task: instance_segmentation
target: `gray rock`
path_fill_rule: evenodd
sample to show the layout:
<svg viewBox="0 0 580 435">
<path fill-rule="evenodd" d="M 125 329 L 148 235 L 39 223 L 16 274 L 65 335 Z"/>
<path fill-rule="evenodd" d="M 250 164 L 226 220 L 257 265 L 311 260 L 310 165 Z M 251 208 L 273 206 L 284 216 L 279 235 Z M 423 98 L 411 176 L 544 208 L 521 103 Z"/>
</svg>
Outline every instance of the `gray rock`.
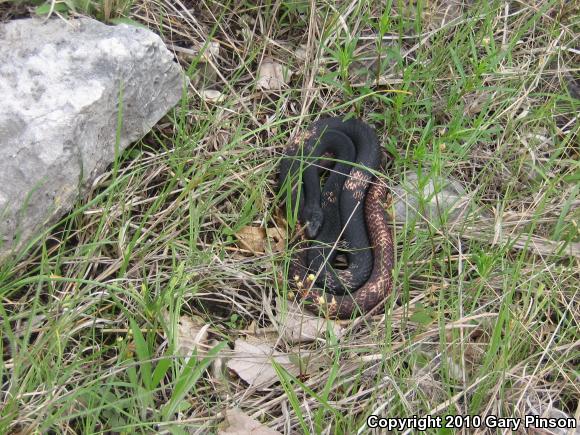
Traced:
<svg viewBox="0 0 580 435">
<path fill-rule="evenodd" d="M 184 79 L 180 68 L 157 35 L 145 29 L 127 25 L 109 26 L 88 18 L 69 21 L 29 19 L 13 21 L 0 25 L 0 153 L 0 261 L 13 251 L 21 247 L 49 223 L 53 222 L 72 206 L 80 193 L 114 160 L 119 105 L 122 101 L 122 124 L 120 130 L 119 150 L 143 136 L 181 97 Z"/>
<path fill-rule="evenodd" d="M 464 216 L 471 200 L 459 182 L 440 177 L 435 180 L 429 179 L 424 186 L 419 187 L 418 177 L 415 172 L 407 172 L 403 175 L 401 183 L 393 188 L 395 217 L 397 222 L 408 223 L 420 219 L 425 219 L 438 228 L 442 222 L 454 222 Z"/>
</svg>

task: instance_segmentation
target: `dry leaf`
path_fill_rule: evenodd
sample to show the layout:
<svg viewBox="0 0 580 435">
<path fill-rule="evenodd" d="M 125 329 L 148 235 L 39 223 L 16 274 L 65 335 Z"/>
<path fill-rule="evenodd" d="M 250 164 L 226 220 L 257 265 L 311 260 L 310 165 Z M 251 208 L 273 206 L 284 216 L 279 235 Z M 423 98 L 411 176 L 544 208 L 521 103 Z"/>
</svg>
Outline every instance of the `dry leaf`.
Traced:
<svg viewBox="0 0 580 435">
<path fill-rule="evenodd" d="M 486 103 L 491 97 L 491 96 L 488 92 L 479 91 L 473 92 L 463 97 L 465 103 L 464 110 L 464 115 L 467 117 L 474 117 L 479 114 L 484 107 Z"/>
<path fill-rule="evenodd" d="M 462 367 L 451 358 L 446 356 L 446 362 L 447 372 L 450 378 L 458 382 L 463 382 L 466 376 Z"/>
<path fill-rule="evenodd" d="M 197 43 L 191 45 L 187 48 L 177 47 L 179 46 L 173 46 L 174 50 L 189 60 L 198 59 L 200 63 L 212 62 L 216 62 L 218 60 L 220 52 L 220 43 L 217 41 L 211 41 L 207 42 L 203 42 Z"/>
<path fill-rule="evenodd" d="M 554 406 L 553 398 L 539 391 L 527 391 L 525 399 L 525 414 L 529 416 L 536 416 L 540 418 L 546 418 L 566 420 L 575 418 L 573 416 L 569 415 L 561 410 Z M 545 430 L 536 426 L 536 420 L 528 426 L 528 433 L 537 434 L 544 434 L 569 435 L 580 435 L 580 429 L 550 428 L 550 430 Z"/>
<path fill-rule="evenodd" d="M 328 371 L 328 367 L 333 364 L 332 358 L 328 352 L 314 351 L 305 350 L 303 345 L 297 345 L 289 352 L 289 357 L 294 364 L 300 368 L 300 375 L 312 375 L 322 371 Z"/>
<path fill-rule="evenodd" d="M 265 58 L 262 62 L 259 68 L 257 86 L 264 90 L 279 90 L 285 85 L 291 76 L 291 71 L 287 68 L 270 58 Z"/>
<path fill-rule="evenodd" d="M 176 349 L 176 353 L 183 357 L 190 357 L 195 350 L 198 356 L 204 355 L 206 350 L 210 347 L 208 343 L 208 332 L 210 325 L 205 322 L 199 317 L 180 316 L 175 333 Z M 169 315 L 166 311 L 163 315 L 166 323 L 170 323 L 170 319 Z"/>
<path fill-rule="evenodd" d="M 235 342 L 234 355 L 227 364 L 228 368 L 233 371 L 242 379 L 249 384 L 255 387 L 265 388 L 278 381 L 278 376 L 271 362 L 273 360 L 289 372 L 295 375 L 299 373 L 299 369 L 290 359 L 287 355 L 275 350 L 273 347 L 265 343 L 252 343 L 238 338 Z"/>
<path fill-rule="evenodd" d="M 282 305 L 282 301 L 278 298 L 277 303 L 277 313 L 278 329 L 280 333 L 287 341 L 292 343 L 311 342 L 319 338 L 325 339 L 328 326 L 332 329 L 336 337 L 340 337 L 343 332 L 343 328 L 339 326 L 336 322 L 312 315 L 303 311 L 296 302 L 288 301 L 283 302 L 287 308 L 286 310 L 281 309 Z"/>
<path fill-rule="evenodd" d="M 212 361 L 210 366 L 210 370 L 211 376 L 216 382 L 220 382 L 224 379 L 225 371 L 225 363 L 224 358 L 219 353 Z M 217 340 L 213 339 L 208 341 L 208 347 L 212 348 L 216 347 L 219 343 Z"/>
<path fill-rule="evenodd" d="M 214 339 L 209 339 L 209 332 L 210 324 L 199 317 L 195 316 L 180 316 L 175 333 L 176 354 L 184 358 L 186 364 L 195 351 L 197 359 L 204 358 L 208 350 L 213 348 L 219 343 Z M 210 372 L 213 378 L 218 382 L 223 378 L 224 367 L 224 361 L 223 356 L 217 355 L 212 361 L 210 367 Z M 169 312 L 165 311 L 162 316 L 167 324 L 171 324 Z"/>
<path fill-rule="evenodd" d="M 225 422 L 227 426 L 223 429 L 218 431 L 218 435 L 246 435 L 250 434 L 255 435 L 280 435 L 280 432 L 271 429 L 250 417 L 237 408 L 226 410 Z"/>
<path fill-rule="evenodd" d="M 296 48 L 294 52 L 295 55 L 297 59 L 301 61 L 305 61 L 308 57 L 308 47 L 306 44 L 302 44 Z"/>
<path fill-rule="evenodd" d="M 285 241 L 287 236 L 284 230 L 280 227 L 270 227 L 266 229 L 266 235 L 269 240 L 270 246 L 273 252 L 280 252 L 284 250 L 286 246 Z"/>
<path fill-rule="evenodd" d="M 279 252 L 285 248 L 285 235 L 282 229 L 275 227 L 265 229 L 261 227 L 253 226 L 247 226 L 240 229 L 236 234 L 236 235 L 241 247 L 250 251 L 255 255 L 265 253 L 266 251 Z"/>
<path fill-rule="evenodd" d="M 209 61 L 215 61 L 219 58 L 220 50 L 220 46 L 219 42 L 215 41 L 210 41 L 212 42 L 207 43 L 206 48 L 203 53 L 203 56 L 204 60 Z"/>
<path fill-rule="evenodd" d="M 204 101 L 209 102 L 215 103 L 224 101 L 225 97 L 226 96 L 219 91 L 210 89 L 206 89 L 208 90 L 203 90 L 200 92 L 201 96 Z"/>
<path fill-rule="evenodd" d="M 260 254 L 264 253 L 264 249 L 266 237 L 266 233 L 265 229 L 261 227 L 251 226 L 245 226 L 236 233 L 236 237 L 240 243 L 241 247 L 250 251 L 254 254 Z"/>
</svg>

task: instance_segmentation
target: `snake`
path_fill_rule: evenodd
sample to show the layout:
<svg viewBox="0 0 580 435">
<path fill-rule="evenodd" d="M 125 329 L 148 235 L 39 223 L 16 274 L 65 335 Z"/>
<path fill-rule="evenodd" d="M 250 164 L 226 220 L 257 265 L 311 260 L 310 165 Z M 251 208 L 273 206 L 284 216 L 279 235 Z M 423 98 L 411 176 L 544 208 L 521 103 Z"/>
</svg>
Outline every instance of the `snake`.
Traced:
<svg viewBox="0 0 580 435">
<path fill-rule="evenodd" d="M 388 193 L 387 187 L 376 179 L 373 174 L 380 164 L 380 151 L 377 137 L 373 129 L 362 121 L 354 118 L 344 121 L 339 117 L 322 119 L 312 124 L 305 134 L 286 146 L 280 168 L 279 188 L 282 192 L 287 183 L 291 183 L 286 205 L 297 207 L 299 224 L 310 241 L 306 250 L 295 249 L 288 271 L 289 281 L 294 293 L 306 302 L 308 307 L 332 318 L 350 318 L 355 312 L 362 314 L 372 310 L 391 290 L 394 259 L 393 237 L 384 207 Z M 349 266 L 344 270 L 335 270 L 332 265 L 337 252 L 336 240 L 343 239 Z M 330 167 L 329 174 L 321 189 L 320 174 Z M 333 159 L 324 158 L 329 154 L 333 155 Z M 335 161 L 334 166 L 329 166 L 329 161 Z"/>
<path fill-rule="evenodd" d="M 357 149 L 347 132 L 360 141 L 365 137 L 360 133 L 358 138 L 353 132 L 352 123 L 345 125 L 338 119 L 325 119 L 312 124 L 300 156 L 293 152 L 294 158 L 289 158 L 282 161 L 279 180 L 284 181 L 298 172 L 302 173 L 302 186 L 300 198 L 296 198 L 297 190 L 293 190 L 292 204 L 299 204 L 299 219 L 304 224 L 306 236 L 314 242 L 308 249 L 307 259 L 308 269 L 317 271 L 321 268 L 320 278 L 317 283 L 325 286 L 326 290 L 334 294 L 343 294 L 361 286 L 370 276 L 372 260 L 364 220 L 364 214 L 354 191 L 341 191 L 355 161 Z M 348 216 L 348 225 L 344 230 L 344 237 L 348 242 L 341 247 L 349 250 L 347 254 L 349 265 L 348 270 L 336 271 L 331 267 L 338 250 L 332 248 L 338 239 L 342 228 L 341 215 Z M 323 168 L 328 168 L 331 161 L 327 158 L 319 158 L 328 153 L 332 154 L 335 162 L 321 191 L 319 178 Z"/>
</svg>

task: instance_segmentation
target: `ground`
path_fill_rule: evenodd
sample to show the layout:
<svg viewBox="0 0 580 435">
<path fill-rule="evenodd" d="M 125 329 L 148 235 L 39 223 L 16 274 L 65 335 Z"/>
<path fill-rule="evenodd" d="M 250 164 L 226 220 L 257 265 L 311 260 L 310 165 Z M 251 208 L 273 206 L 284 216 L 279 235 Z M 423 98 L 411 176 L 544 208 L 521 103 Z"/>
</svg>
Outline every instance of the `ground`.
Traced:
<svg viewBox="0 0 580 435">
<path fill-rule="evenodd" d="M 280 433 L 351 433 L 365 431 L 367 416 L 400 417 L 439 415 L 523 417 L 532 414 L 580 419 L 580 298 L 579 165 L 578 112 L 580 92 L 579 9 L 574 1 L 457 1 L 237 2 L 142 0 L 131 2 L 96 1 L 89 11 L 76 2 L 77 10 L 107 21 L 123 16 L 160 34 L 191 80 L 183 101 L 142 140 L 126 151 L 85 197 L 37 243 L 0 268 L 2 334 L 0 433 L 152 433 L 205 433 L 223 430 L 225 412 L 235 408 Z M 292 217 L 280 213 L 276 177 L 281 152 L 321 115 L 358 115 L 376 128 L 388 159 L 381 178 L 394 187 L 414 172 L 422 185 L 445 177 L 461 184 L 469 211 L 459 220 L 436 221 L 418 216 L 396 226 L 395 286 L 384 313 L 326 326 L 312 342 L 295 343 L 280 329 L 286 326 L 288 244 L 294 224 Z M 275 378 L 262 386 L 247 382 L 236 363 L 242 347 L 273 349 Z M 38 2 L 7 2 L 0 4 L 1 19 L 29 16 Z M 280 80 L 262 82 L 264 65 L 269 64 Z M 75 15 L 68 4 L 52 13 Z M 462 433 L 475 432 L 463 422 Z"/>
</svg>

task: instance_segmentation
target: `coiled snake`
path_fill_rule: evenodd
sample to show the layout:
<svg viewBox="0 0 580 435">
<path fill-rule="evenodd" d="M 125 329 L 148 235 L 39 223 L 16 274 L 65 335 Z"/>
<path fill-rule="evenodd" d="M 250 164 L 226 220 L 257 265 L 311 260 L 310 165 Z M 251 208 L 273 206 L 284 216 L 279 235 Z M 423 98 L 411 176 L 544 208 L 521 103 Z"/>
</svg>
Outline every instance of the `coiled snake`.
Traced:
<svg viewBox="0 0 580 435">
<path fill-rule="evenodd" d="M 381 302 L 391 290 L 394 255 L 392 232 L 383 206 L 388 194 L 387 187 L 374 177 L 371 171 L 378 169 L 380 162 L 379 143 L 373 129 L 362 121 L 355 119 L 343 121 L 339 118 L 326 118 L 313 123 L 302 140 L 298 140 L 287 147 L 280 168 L 279 188 L 282 192 L 290 182 L 290 193 L 286 202 L 287 210 L 292 211 L 294 206 L 298 208 L 298 220 L 309 240 L 307 250 L 296 249 L 291 261 L 288 274 L 291 287 L 309 306 L 331 318 L 349 318 L 355 314 L 364 314 Z M 348 267 L 342 270 L 335 269 L 333 265 L 338 249 L 346 252 Z M 320 182 L 325 169 L 329 174 L 321 189 Z M 340 238 L 342 244 L 336 244 Z"/>
</svg>

